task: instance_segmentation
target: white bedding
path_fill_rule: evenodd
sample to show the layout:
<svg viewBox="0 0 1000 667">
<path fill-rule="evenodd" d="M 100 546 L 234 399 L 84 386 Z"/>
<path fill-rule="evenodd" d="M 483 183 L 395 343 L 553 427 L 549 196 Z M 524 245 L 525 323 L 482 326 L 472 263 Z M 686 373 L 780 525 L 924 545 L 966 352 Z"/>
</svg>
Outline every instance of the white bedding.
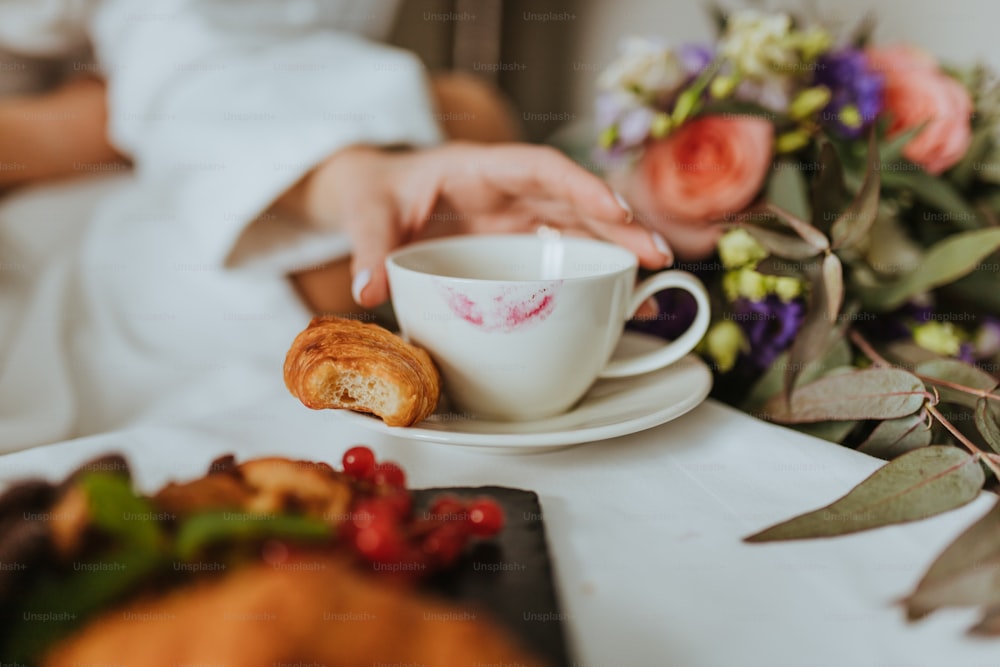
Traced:
<svg viewBox="0 0 1000 667">
<path fill-rule="evenodd" d="M 30 474 L 56 479 L 99 452 L 120 451 L 128 456 L 139 484 L 149 491 L 168 480 L 201 475 L 215 456 L 232 451 L 241 457 L 276 454 L 337 463 L 345 447 L 361 442 L 372 445 L 379 456 L 402 462 L 413 486 L 497 484 L 534 490 L 539 493 L 574 666 L 776 667 L 829 666 L 980 667 L 996 663 L 997 642 L 970 640 L 962 635 L 975 616 L 966 610 L 938 614 L 910 627 L 894 601 L 909 591 L 937 552 L 990 505 L 985 496 L 969 507 L 927 521 L 832 540 L 768 545 L 744 545 L 739 539 L 789 515 L 822 505 L 848 489 L 879 465 L 867 456 L 753 419 L 711 401 L 675 422 L 632 436 L 535 456 L 493 456 L 367 432 L 329 412 L 311 412 L 286 393 L 278 372 L 260 371 L 257 399 L 227 406 L 210 401 L 199 408 L 205 415 L 149 422 L 133 428 L 0 456 L 0 482 Z"/>
<path fill-rule="evenodd" d="M 538 456 L 499 457 L 369 433 L 331 413 L 306 410 L 283 387 L 281 363 L 288 344 L 309 317 L 284 283 L 270 275 L 184 265 L 183 248 L 123 230 L 116 245 L 74 254 L 75 242 L 95 233 L 86 226 L 87 210 L 127 186 L 128 175 L 45 187 L 3 200 L 0 209 L 0 301 L 5 358 L 0 386 L 0 443 L 53 443 L 0 457 L 0 484 L 30 474 L 57 479 L 92 456 L 113 450 L 127 453 L 139 484 L 149 491 L 166 481 L 201 474 L 214 456 L 233 451 L 241 457 L 276 454 L 337 462 L 344 449 L 361 441 L 404 464 L 414 486 L 499 484 L 536 490 L 541 498 L 570 643 L 577 665 L 785 666 L 994 665 L 997 643 L 970 640 L 961 633 L 975 618 L 966 610 L 939 614 L 910 627 L 892 602 L 909 591 L 936 553 L 990 504 L 985 496 L 969 507 L 932 520 L 834 540 L 757 546 L 743 545 L 740 538 L 787 516 L 826 504 L 880 465 L 869 457 L 765 423 L 711 402 L 673 423 L 640 434 Z M 141 223 L 142 202 L 135 202 L 135 220 Z"/>
<path fill-rule="evenodd" d="M 111 430 L 132 423 L 184 418 L 242 404 L 259 396 L 263 383 L 279 374 L 287 344 L 310 318 L 287 281 L 270 271 L 228 270 L 219 265 L 189 261 L 184 239 L 147 210 L 127 174 L 59 184 L 14 194 L 0 202 L 0 360 L 0 452 Z"/>
</svg>

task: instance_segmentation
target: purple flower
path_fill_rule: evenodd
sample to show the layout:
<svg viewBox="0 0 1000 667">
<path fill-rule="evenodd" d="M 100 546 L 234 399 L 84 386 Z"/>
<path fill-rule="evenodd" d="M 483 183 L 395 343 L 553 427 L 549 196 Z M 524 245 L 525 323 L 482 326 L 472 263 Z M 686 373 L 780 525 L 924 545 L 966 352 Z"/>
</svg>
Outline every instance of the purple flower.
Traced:
<svg viewBox="0 0 1000 667">
<path fill-rule="evenodd" d="M 977 331 L 974 337 L 973 351 L 976 358 L 981 359 L 986 359 L 994 356 L 1000 353 L 1000 319 L 992 316 L 983 316 Z"/>
<path fill-rule="evenodd" d="M 625 148 L 639 146 L 644 142 L 649 134 L 654 117 L 654 113 L 649 107 L 641 107 L 625 111 L 620 117 L 618 122 L 617 141 L 618 145 Z"/>
<path fill-rule="evenodd" d="M 770 295 L 761 301 L 754 301 L 744 298 L 737 299 L 733 304 L 733 316 L 743 328 L 750 346 L 749 357 L 756 367 L 763 370 L 769 367 L 782 352 L 790 346 L 799 330 L 804 316 L 804 306 L 800 298 L 785 302 L 775 295 Z"/>
<path fill-rule="evenodd" d="M 974 346 L 968 342 L 962 342 L 959 348 L 959 352 L 956 356 L 957 359 L 966 363 L 973 364 L 977 361 L 974 352 Z"/>
<path fill-rule="evenodd" d="M 711 62 L 714 56 L 714 51 L 712 47 L 700 44 L 683 44 L 678 49 L 678 54 L 682 63 L 684 68 L 690 77 L 695 77 L 701 73 Z"/>
<path fill-rule="evenodd" d="M 863 51 L 851 47 L 825 53 L 817 61 L 812 85 L 824 85 L 831 91 L 831 99 L 821 115 L 824 125 L 831 128 L 841 136 L 848 138 L 859 138 L 882 110 L 884 83 L 884 77 L 872 67 Z"/>
</svg>

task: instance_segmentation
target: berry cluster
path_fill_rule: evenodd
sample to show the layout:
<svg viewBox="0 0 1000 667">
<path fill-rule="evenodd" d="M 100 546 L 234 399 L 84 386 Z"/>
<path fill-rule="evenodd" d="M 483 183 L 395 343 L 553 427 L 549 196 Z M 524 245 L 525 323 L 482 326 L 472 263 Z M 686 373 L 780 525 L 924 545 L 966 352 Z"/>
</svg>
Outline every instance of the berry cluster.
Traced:
<svg viewBox="0 0 1000 667">
<path fill-rule="evenodd" d="M 368 447 L 356 446 L 345 451 L 342 459 L 343 471 L 360 484 L 348 516 L 341 526 L 341 537 L 364 559 L 375 564 L 400 566 L 407 571 L 435 570 L 449 567 L 457 561 L 471 539 L 492 537 L 502 529 L 505 521 L 503 510 L 494 499 L 484 496 L 467 502 L 452 495 L 443 495 L 435 499 L 423 516 L 414 516 L 412 498 L 406 488 L 406 475 L 399 465 L 390 461 L 377 462 L 374 454 Z"/>
</svg>

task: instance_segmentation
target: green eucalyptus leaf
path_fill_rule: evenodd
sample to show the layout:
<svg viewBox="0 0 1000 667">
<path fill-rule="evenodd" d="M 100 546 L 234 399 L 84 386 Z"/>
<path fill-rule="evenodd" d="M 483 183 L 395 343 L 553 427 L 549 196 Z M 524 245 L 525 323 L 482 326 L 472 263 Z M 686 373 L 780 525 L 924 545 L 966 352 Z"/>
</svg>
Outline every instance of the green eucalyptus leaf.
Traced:
<svg viewBox="0 0 1000 667">
<path fill-rule="evenodd" d="M 857 421 L 826 421 L 806 424 L 798 424 L 791 426 L 794 430 L 831 442 L 839 444 L 845 439 L 858 423 Z"/>
<path fill-rule="evenodd" d="M 969 147 L 961 161 L 950 170 L 950 176 L 959 188 L 966 188 L 978 176 L 983 180 L 989 181 L 985 174 L 988 167 L 984 169 L 982 165 L 988 165 L 989 154 L 993 146 L 993 137 L 994 127 L 987 125 L 974 130 L 972 136 Z"/>
<path fill-rule="evenodd" d="M 719 36 L 720 36 L 725 32 L 728 22 L 730 12 L 714 2 L 708 4 L 707 10 L 710 18 Z"/>
<path fill-rule="evenodd" d="M 908 273 L 920 267 L 923 253 L 922 247 L 913 240 L 900 222 L 896 214 L 889 211 L 883 211 L 877 217 L 868 235 L 868 246 L 864 255 L 870 267 L 881 275 L 892 277 Z"/>
<path fill-rule="evenodd" d="M 788 365 L 788 352 L 783 352 L 755 383 L 741 406 L 745 412 L 757 413 L 767 401 L 781 391 L 785 369 Z M 835 330 L 831 335 L 832 342 L 828 345 L 826 353 L 814 362 L 802 369 L 799 378 L 800 382 L 809 382 L 825 374 L 834 368 L 850 366 L 852 356 L 849 343 Z"/>
<path fill-rule="evenodd" d="M 892 170 L 883 165 L 882 180 L 884 187 L 907 189 L 920 201 L 947 214 L 948 221 L 962 229 L 971 230 L 979 228 L 978 214 L 962 195 L 947 182 L 920 169 Z"/>
<path fill-rule="evenodd" d="M 886 419 L 906 416 L 915 412 L 923 405 L 926 395 L 923 383 L 909 372 L 894 368 L 870 368 L 846 373 L 831 374 L 796 388 L 788 402 L 782 396 L 774 397 L 765 404 L 764 413 L 773 421 L 790 424 L 835 420 Z"/>
<path fill-rule="evenodd" d="M 978 161 L 974 164 L 972 168 L 975 172 L 978 179 L 984 182 L 996 185 L 1000 185 L 1000 147 L 996 146 L 991 146 L 991 150 Z M 986 131 L 987 127 L 982 129 Z"/>
<path fill-rule="evenodd" d="M 840 499 L 825 507 L 791 519 L 746 538 L 747 543 L 837 536 L 927 518 L 965 505 L 977 497 L 985 480 L 985 475 L 978 459 L 955 447 L 936 445 L 914 450 L 887 463 Z"/>
<path fill-rule="evenodd" d="M 868 306 L 883 310 L 895 309 L 913 296 L 952 282 L 974 271 L 978 265 L 1000 247 L 1000 227 L 954 234 L 935 244 L 928 249 L 920 266 L 896 281 L 879 287 L 863 290 L 862 296 Z"/>
<path fill-rule="evenodd" d="M 897 365 L 909 369 L 914 369 L 920 364 L 931 360 L 942 359 L 943 357 L 910 341 L 899 341 L 888 345 L 883 349 L 883 354 L 888 360 Z"/>
<path fill-rule="evenodd" d="M 976 402 L 974 409 L 974 421 L 977 429 L 985 442 L 996 452 L 1000 453 L 1000 403 L 994 400 L 983 397 Z"/>
<path fill-rule="evenodd" d="M 880 163 L 889 165 L 897 170 L 903 169 L 910 170 L 917 168 L 913 163 L 907 161 L 904 166 L 900 164 L 905 146 L 924 129 L 926 123 L 922 123 L 902 132 L 883 142 L 878 148 L 878 157 Z"/>
<path fill-rule="evenodd" d="M 819 253 L 815 248 L 797 236 L 787 234 L 750 223 L 740 225 L 772 255 L 791 260 L 804 260 L 815 256 Z"/>
<path fill-rule="evenodd" d="M 823 260 L 822 269 L 826 300 L 826 315 L 832 321 L 837 321 L 844 297 L 843 267 L 837 255 L 830 252 Z"/>
<path fill-rule="evenodd" d="M 877 426 L 863 443 L 858 447 L 858 451 L 887 460 L 891 460 L 907 452 L 929 445 L 932 437 L 932 432 L 923 414 L 913 414 L 905 417 L 883 421 Z"/>
<path fill-rule="evenodd" d="M 790 348 L 788 363 L 784 371 L 783 397 L 787 403 L 791 396 L 803 369 L 814 363 L 824 355 L 830 343 L 831 333 L 835 329 L 836 320 L 829 317 L 830 301 L 821 270 L 814 268 L 808 270 L 811 287 L 808 307 L 799 330 Z"/>
<path fill-rule="evenodd" d="M 957 281 L 941 288 L 941 292 L 950 298 L 957 298 L 977 305 L 983 312 L 1000 312 L 1000 279 L 997 272 L 992 271 L 976 270 Z"/>
<path fill-rule="evenodd" d="M 939 380 L 969 387 L 976 390 L 993 391 L 998 385 L 997 380 L 987 373 L 969 364 L 955 359 L 939 358 L 920 363 L 915 369 L 916 374 Z M 941 385 L 928 380 L 937 387 L 941 400 L 945 402 L 975 407 L 978 396 L 973 394 Z"/>
<path fill-rule="evenodd" d="M 770 255 L 759 262 L 756 267 L 756 271 L 763 274 L 768 275 L 802 278 L 802 273 L 804 265 L 803 260 L 791 257 L 783 257 L 774 255 Z M 814 251 L 810 247 L 809 251 L 815 255 Z M 804 243 L 797 239 L 798 243 Z"/>
<path fill-rule="evenodd" d="M 837 152 L 832 143 L 825 141 L 820 146 L 819 162 L 820 168 L 812 182 L 811 201 L 813 216 L 813 220 L 821 230 L 827 231 L 852 199 L 844 181 L 844 171 Z"/>
<path fill-rule="evenodd" d="M 863 49 L 869 46 L 872 40 L 873 35 L 877 25 L 877 20 L 873 11 L 868 11 L 861 19 L 852 31 L 847 42 L 856 48 Z"/>
<path fill-rule="evenodd" d="M 767 200 L 772 204 L 788 212 L 802 220 L 811 220 L 811 208 L 807 195 L 807 184 L 797 161 L 786 159 L 775 161 L 772 170 L 772 174 L 768 182 L 767 191 Z"/>
<path fill-rule="evenodd" d="M 766 204 L 766 211 L 770 213 L 787 224 L 807 243 L 820 252 L 828 250 L 830 246 L 829 241 L 825 235 L 818 229 L 804 220 L 799 218 L 790 212 L 772 204 Z"/>
<path fill-rule="evenodd" d="M 836 219 L 831 228 L 831 237 L 834 248 L 844 247 L 852 248 L 865 239 L 877 217 L 878 213 L 881 179 L 879 167 L 877 163 L 877 148 L 873 132 L 869 141 L 868 156 L 868 164 L 863 182 L 857 195 L 845 211 Z"/>
<path fill-rule="evenodd" d="M 996 502 L 992 509 L 956 538 L 937 558 L 924 575 L 912 594 L 903 601 L 910 620 L 918 619 L 941 607 L 993 604 L 1000 602 L 1000 502 Z"/>
</svg>

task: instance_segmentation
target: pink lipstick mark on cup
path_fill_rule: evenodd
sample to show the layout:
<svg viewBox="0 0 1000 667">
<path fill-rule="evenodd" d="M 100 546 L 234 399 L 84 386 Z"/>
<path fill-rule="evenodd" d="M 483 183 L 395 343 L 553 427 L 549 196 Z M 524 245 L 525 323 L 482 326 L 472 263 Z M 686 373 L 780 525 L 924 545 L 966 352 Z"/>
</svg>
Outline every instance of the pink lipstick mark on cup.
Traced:
<svg viewBox="0 0 1000 667">
<path fill-rule="evenodd" d="M 556 294 L 562 281 L 549 281 L 540 287 L 532 285 L 514 285 L 504 286 L 485 298 L 482 305 L 458 288 L 439 284 L 438 287 L 444 296 L 452 313 L 472 325 L 484 331 L 500 331 L 509 332 L 545 320 L 552 312 L 556 305 Z"/>
</svg>

